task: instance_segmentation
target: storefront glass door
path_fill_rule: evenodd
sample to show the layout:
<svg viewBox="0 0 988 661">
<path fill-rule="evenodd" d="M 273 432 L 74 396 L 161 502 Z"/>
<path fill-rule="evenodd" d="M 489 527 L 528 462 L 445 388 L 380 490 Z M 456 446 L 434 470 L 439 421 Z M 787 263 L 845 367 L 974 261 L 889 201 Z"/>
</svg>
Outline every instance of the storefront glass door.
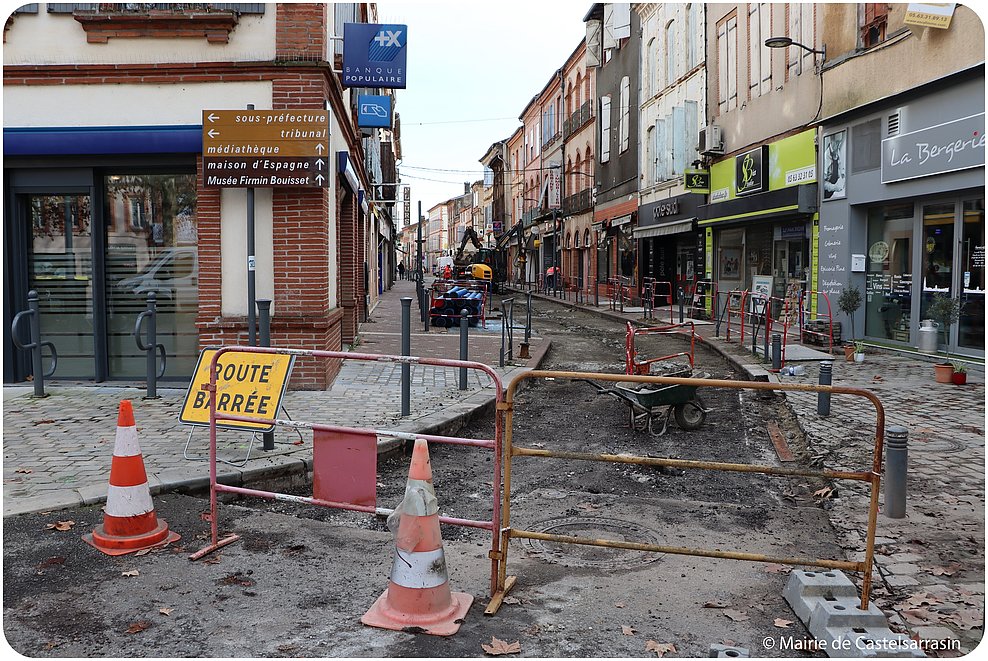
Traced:
<svg viewBox="0 0 988 661">
<path fill-rule="evenodd" d="M 951 202 L 938 204 L 923 205 L 922 212 L 921 257 L 922 289 L 920 319 L 927 319 L 927 309 L 934 295 L 939 293 L 951 296 L 956 294 L 953 288 L 954 262 L 954 240 L 955 204 Z"/>
<path fill-rule="evenodd" d="M 985 217 L 984 199 L 964 201 L 960 246 L 960 254 L 958 258 L 958 276 L 960 280 L 961 304 L 961 315 L 959 320 L 957 343 L 959 347 L 980 351 L 984 351 L 985 297 Z"/>
<path fill-rule="evenodd" d="M 28 262 L 28 286 L 39 294 L 41 338 L 54 343 L 58 355 L 57 377 L 92 379 L 96 377 L 94 350 L 93 305 L 92 222 L 90 196 L 82 194 L 58 195 L 33 194 L 25 196 L 26 220 L 30 228 L 30 252 Z"/>
</svg>

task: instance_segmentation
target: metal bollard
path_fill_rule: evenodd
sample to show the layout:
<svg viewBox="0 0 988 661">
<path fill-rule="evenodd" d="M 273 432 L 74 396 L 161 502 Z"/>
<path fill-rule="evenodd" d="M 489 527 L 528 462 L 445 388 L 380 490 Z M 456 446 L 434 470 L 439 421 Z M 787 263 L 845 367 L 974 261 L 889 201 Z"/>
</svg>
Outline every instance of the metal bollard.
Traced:
<svg viewBox="0 0 988 661">
<path fill-rule="evenodd" d="M 139 350 L 146 352 L 146 370 L 147 392 L 145 399 L 158 398 L 156 391 L 156 379 L 163 376 L 166 368 L 166 354 L 165 347 L 161 344 L 156 342 L 156 296 L 155 292 L 148 292 L 147 297 L 147 309 L 137 317 L 133 334 Z M 143 343 L 141 338 L 143 322 L 147 319 L 147 344 Z M 161 369 L 157 369 L 156 361 L 159 350 L 161 355 Z"/>
<path fill-rule="evenodd" d="M 781 335 L 777 333 L 772 333 L 772 347 L 771 362 L 773 371 L 779 371 L 781 368 Z"/>
<path fill-rule="evenodd" d="M 469 323 L 469 311 L 466 307 L 460 310 L 460 352 L 459 359 L 464 361 L 468 360 L 468 345 Z M 459 370 L 459 390 L 467 390 L 467 368 L 461 367 Z"/>
<path fill-rule="evenodd" d="M 907 451 L 908 439 L 908 431 L 905 427 L 897 426 L 887 427 L 886 436 L 885 497 L 885 513 L 888 518 L 898 519 L 906 517 L 906 484 L 908 457 Z"/>
<path fill-rule="evenodd" d="M 25 350 L 31 351 L 32 365 L 32 373 L 34 385 L 34 396 L 42 398 L 47 396 L 44 390 L 44 379 L 53 375 L 57 366 L 57 353 L 54 346 L 51 342 L 42 342 L 40 338 L 40 308 L 38 295 L 35 290 L 30 290 L 27 297 L 28 309 L 15 314 L 11 324 L 11 334 L 12 340 L 16 347 Z M 22 344 L 18 338 L 18 324 L 24 317 L 28 318 L 30 343 Z M 43 346 L 48 346 L 52 355 L 52 367 L 47 373 L 42 370 L 42 350 Z"/>
<path fill-rule="evenodd" d="M 270 329 L 271 323 L 270 312 L 270 308 L 272 301 L 269 299 L 257 299 L 256 304 L 258 311 L 259 337 L 259 346 L 264 347 L 271 347 L 271 333 Z M 262 432 L 262 450 L 273 450 L 275 445 L 274 440 L 274 431 Z"/>
<path fill-rule="evenodd" d="M 423 289 L 421 292 L 419 304 L 422 312 L 421 315 L 424 326 L 424 332 L 429 332 L 430 326 L 430 315 L 431 311 L 430 306 L 431 302 L 430 297 L 427 291 Z"/>
<path fill-rule="evenodd" d="M 411 339 L 410 338 L 410 324 L 411 314 L 410 309 L 412 297 L 402 297 L 400 300 L 402 308 L 401 315 L 401 355 L 406 356 L 411 355 L 410 350 Z M 401 366 L 401 417 L 407 417 L 410 413 L 410 364 L 404 362 Z"/>
<path fill-rule="evenodd" d="M 821 416 L 830 416 L 831 393 L 827 392 L 819 392 L 817 399 L 817 413 Z M 833 363 L 825 361 L 820 364 L 819 385 L 824 385 L 828 386 L 832 385 L 832 373 Z"/>
<path fill-rule="evenodd" d="M 684 323 L 684 301 L 685 293 L 682 287 L 678 287 L 679 311 L 679 323 Z"/>
</svg>

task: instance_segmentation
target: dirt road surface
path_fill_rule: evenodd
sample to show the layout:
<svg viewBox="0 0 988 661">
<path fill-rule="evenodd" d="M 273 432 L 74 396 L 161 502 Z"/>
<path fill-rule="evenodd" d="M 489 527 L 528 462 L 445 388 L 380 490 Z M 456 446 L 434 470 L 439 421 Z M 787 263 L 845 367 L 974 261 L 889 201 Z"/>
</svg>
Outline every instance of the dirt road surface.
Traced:
<svg viewBox="0 0 988 661">
<path fill-rule="evenodd" d="M 520 644 L 520 657 L 652 657 L 656 645 L 674 645 L 664 656 L 705 657 L 712 643 L 746 646 L 753 656 L 792 656 L 806 653 L 782 650 L 785 641 L 805 641 L 809 637 L 781 597 L 788 569 L 775 565 L 513 539 L 507 569 L 519 581 L 497 616 L 484 616 L 490 578 L 490 532 L 443 525 L 444 546 L 452 587 L 477 597 L 458 635 L 446 638 L 366 628 L 357 621 L 386 586 L 393 557 L 393 540 L 381 518 L 288 503 L 245 499 L 220 506 L 220 529 L 241 534 L 242 540 L 194 563 L 186 556 L 206 543 L 205 499 L 173 494 L 155 498 L 156 510 L 184 539 L 170 547 L 139 556 L 106 557 L 78 539 L 102 519 L 100 508 L 15 517 L 4 520 L 4 632 L 13 650 L 34 657 L 142 656 L 479 657 L 492 637 Z M 785 556 L 843 558 L 824 510 L 811 494 L 826 484 L 804 479 L 522 457 L 512 463 L 511 527 L 533 531 Z M 686 432 L 673 424 L 661 438 L 628 428 L 628 406 L 582 382 L 541 380 L 522 390 L 515 403 L 513 442 L 525 447 L 778 465 L 765 425 L 776 420 L 797 457 L 805 457 L 802 440 L 783 403 L 748 391 L 700 389 L 709 413 L 700 429 Z M 554 343 L 544 369 L 623 372 L 624 331 L 615 322 L 540 302 L 534 328 Z M 431 453 L 435 487 L 443 515 L 483 519 L 492 514 L 492 461 L 488 450 L 432 445 Z M 400 454 L 379 461 L 379 505 L 394 508 L 404 490 L 409 458 Z M 718 378 L 734 378 L 727 364 L 701 345 L 697 350 L 697 369 Z M 683 338 L 655 337 L 640 345 L 647 356 L 683 350 Z M 461 432 L 465 437 L 492 438 L 494 419 L 485 417 Z M 47 529 L 58 521 L 75 521 L 69 530 Z"/>
</svg>

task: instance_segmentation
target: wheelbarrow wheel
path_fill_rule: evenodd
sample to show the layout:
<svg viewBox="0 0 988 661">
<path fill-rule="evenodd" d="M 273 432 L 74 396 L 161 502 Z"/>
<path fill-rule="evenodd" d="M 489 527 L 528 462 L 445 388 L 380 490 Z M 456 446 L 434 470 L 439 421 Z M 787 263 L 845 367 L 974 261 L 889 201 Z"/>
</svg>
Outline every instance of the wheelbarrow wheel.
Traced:
<svg viewBox="0 0 988 661">
<path fill-rule="evenodd" d="M 695 430 L 702 426 L 703 422 L 705 421 L 706 413 L 700 405 L 694 402 L 689 402 L 675 405 L 674 412 L 675 419 L 679 427 L 685 430 Z"/>
</svg>

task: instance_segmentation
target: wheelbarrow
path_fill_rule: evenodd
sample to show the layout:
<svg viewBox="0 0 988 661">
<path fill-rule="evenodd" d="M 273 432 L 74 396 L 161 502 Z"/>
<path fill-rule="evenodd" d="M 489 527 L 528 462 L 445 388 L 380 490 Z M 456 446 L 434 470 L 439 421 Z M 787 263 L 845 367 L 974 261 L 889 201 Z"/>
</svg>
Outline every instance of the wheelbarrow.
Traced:
<svg viewBox="0 0 988 661">
<path fill-rule="evenodd" d="M 682 429 L 689 431 L 695 430 L 701 427 L 709 411 L 697 393 L 698 386 L 674 384 L 619 382 L 612 387 L 605 387 L 592 380 L 581 379 L 595 388 L 599 393 L 611 395 L 629 406 L 629 424 L 633 430 L 642 432 L 646 431 L 653 436 L 661 436 L 666 433 L 670 418 L 674 417 L 678 426 Z M 664 376 L 688 378 L 709 378 L 709 373 L 693 374 L 691 369 L 662 375 Z M 653 428 L 661 420 L 661 429 L 656 433 Z"/>
</svg>

